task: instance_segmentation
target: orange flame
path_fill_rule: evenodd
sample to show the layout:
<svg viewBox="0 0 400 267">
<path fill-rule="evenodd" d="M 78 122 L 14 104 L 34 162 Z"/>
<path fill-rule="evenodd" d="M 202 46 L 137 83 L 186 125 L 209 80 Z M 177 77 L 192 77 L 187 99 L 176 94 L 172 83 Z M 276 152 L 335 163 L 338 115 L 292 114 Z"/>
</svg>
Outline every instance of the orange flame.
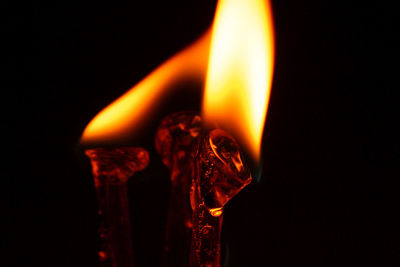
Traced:
<svg viewBox="0 0 400 267">
<path fill-rule="evenodd" d="M 210 32 L 206 32 L 201 38 L 188 47 L 165 62 L 127 92 L 105 108 L 92 119 L 85 129 L 81 138 L 81 142 L 85 144 L 87 143 L 108 142 L 123 139 L 134 131 L 140 132 L 145 125 L 145 120 L 151 120 L 152 115 L 157 107 L 165 96 L 172 90 L 174 85 L 182 78 L 187 78 L 198 81 L 204 81 L 206 72 L 208 59 L 210 38 Z"/>
<path fill-rule="evenodd" d="M 274 60 L 274 53 L 273 26 L 271 8 L 269 2 L 264 0 L 219 0 L 216 16 L 213 26 L 213 30 L 208 32 L 196 42 L 161 65 L 126 93 L 113 102 L 92 119 L 84 131 L 81 139 L 82 143 L 110 142 L 123 139 L 134 131 L 139 133 L 144 127 L 145 121 L 151 120 L 156 108 L 173 88 L 175 83 L 186 78 L 201 82 L 206 81 L 203 103 L 202 115 L 206 123 L 217 122 L 219 126 L 234 135 L 255 160 L 259 161 L 262 134 L 266 116 L 272 79 Z"/>
<path fill-rule="evenodd" d="M 218 4 L 216 16 L 213 27 L 208 70 L 203 105 L 203 119 L 207 122 L 217 121 L 218 125 L 233 134 L 245 147 L 257 162 L 260 156 L 262 134 L 265 122 L 272 81 L 274 58 L 274 43 L 272 13 L 269 2 L 264 0 L 221 0 Z"/>
</svg>

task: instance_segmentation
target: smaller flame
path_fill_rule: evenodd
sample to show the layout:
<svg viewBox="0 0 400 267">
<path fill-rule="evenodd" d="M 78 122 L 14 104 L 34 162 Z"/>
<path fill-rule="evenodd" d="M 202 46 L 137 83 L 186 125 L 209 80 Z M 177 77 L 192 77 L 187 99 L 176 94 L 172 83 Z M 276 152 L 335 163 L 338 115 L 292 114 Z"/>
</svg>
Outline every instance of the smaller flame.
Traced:
<svg viewBox="0 0 400 267">
<path fill-rule="evenodd" d="M 210 38 L 210 32 L 206 32 L 201 38 L 184 50 L 174 56 L 160 66 L 127 92 L 116 100 L 106 107 L 92 119 L 85 129 L 81 138 L 81 143 L 85 144 L 103 142 L 107 143 L 128 138 L 134 132 L 140 132 L 146 124 L 146 121 L 151 121 L 154 113 L 160 103 L 173 88 L 176 83 L 186 78 L 201 82 L 204 81 L 206 72 L 208 59 Z"/>
<path fill-rule="evenodd" d="M 274 62 L 274 46 L 273 25 L 271 9 L 269 2 L 264 0 L 221 0 L 218 4 L 216 16 L 213 27 L 211 46 L 205 93 L 203 103 L 203 119 L 208 123 L 217 122 L 220 127 L 225 129 L 236 137 L 250 153 L 254 160 L 258 161 L 260 157 L 261 142 L 271 88 Z"/>
</svg>

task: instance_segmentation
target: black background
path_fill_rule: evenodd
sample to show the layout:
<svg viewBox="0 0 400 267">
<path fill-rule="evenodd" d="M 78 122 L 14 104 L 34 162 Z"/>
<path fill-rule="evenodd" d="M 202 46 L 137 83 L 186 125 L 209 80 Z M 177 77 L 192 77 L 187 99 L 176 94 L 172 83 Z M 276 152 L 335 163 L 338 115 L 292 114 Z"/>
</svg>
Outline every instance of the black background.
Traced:
<svg viewBox="0 0 400 267">
<path fill-rule="evenodd" d="M 223 234 L 223 255 L 226 266 L 399 266 L 399 195 L 397 186 L 399 153 L 395 130 L 398 119 L 396 111 L 397 98 L 389 92 L 396 89 L 394 52 L 396 41 L 394 8 L 383 3 L 364 2 L 284 1 L 273 0 L 276 37 L 276 63 L 273 86 L 263 142 L 263 175 L 260 183 L 252 183 L 228 204 L 225 211 Z M 158 3 L 154 1 L 105 1 L 2 2 L 2 30 L 3 56 L 1 117 L 3 152 L 1 174 L 1 205 L 6 204 L 1 216 L 5 253 L 5 266 L 97 266 L 97 232 L 96 198 L 88 162 L 77 145 L 80 135 L 85 126 L 95 114 L 165 60 L 200 36 L 212 23 L 216 1 L 205 0 L 181 3 Z M 133 218 L 137 266 L 159 266 L 169 186 L 167 170 L 155 159 L 151 162 L 154 169 L 140 175 L 129 184 Z"/>
</svg>

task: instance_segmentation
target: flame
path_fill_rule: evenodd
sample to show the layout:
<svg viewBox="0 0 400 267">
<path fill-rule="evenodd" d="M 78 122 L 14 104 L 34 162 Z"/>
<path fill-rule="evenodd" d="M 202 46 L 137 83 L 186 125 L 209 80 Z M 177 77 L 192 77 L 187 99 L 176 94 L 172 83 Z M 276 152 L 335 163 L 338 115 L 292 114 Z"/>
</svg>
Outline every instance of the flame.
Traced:
<svg viewBox="0 0 400 267">
<path fill-rule="evenodd" d="M 262 134 L 266 117 L 272 79 L 274 60 L 274 41 L 272 16 L 270 3 L 266 0 L 219 0 L 212 30 L 207 32 L 197 41 L 161 65 L 131 89 L 108 106 L 92 119 L 83 132 L 80 142 L 85 143 L 111 142 L 129 137 L 134 132 L 140 132 L 145 128 L 146 122 L 151 121 L 156 109 L 177 82 L 185 78 L 206 83 L 203 99 L 202 116 L 204 121 L 209 124 L 215 122 L 222 128 L 234 135 L 255 160 L 259 160 L 260 155 Z"/>
<path fill-rule="evenodd" d="M 146 120 L 150 120 L 156 108 L 169 92 L 173 90 L 174 84 L 185 78 L 200 81 L 204 81 L 206 72 L 209 52 L 210 37 L 212 36 L 208 30 L 204 35 L 191 45 L 165 62 L 136 85 L 123 95 L 106 107 L 91 120 L 83 132 L 81 139 L 81 143 L 88 144 L 86 143 L 108 142 L 123 139 L 132 133 L 132 131 L 140 132 L 144 126 Z"/>
<path fill-rule="evenodd" d="M 210 53 L 203 104 L 202 118 L 209 123 L 216 121 L 218 125 L 234 135 L 245 147 L 250 153 L 254 160 L 258 161 L 260 156 L 262 134 L 265 122 L 272 81 L 274 58 L 274 43 L 272 13 L 270 3 L 264 0 L 221 0 L 218 4 L 212 32 Z"/>
</svg>

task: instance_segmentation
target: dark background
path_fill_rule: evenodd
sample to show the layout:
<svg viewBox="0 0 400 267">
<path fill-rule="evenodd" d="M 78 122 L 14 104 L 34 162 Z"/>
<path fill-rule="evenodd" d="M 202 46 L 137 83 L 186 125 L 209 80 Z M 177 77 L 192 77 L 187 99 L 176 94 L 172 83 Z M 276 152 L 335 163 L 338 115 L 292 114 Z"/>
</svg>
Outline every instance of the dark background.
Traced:
<svg viewBox="0 0 400 267">
<path fill-rule="evenodd" d="M 291 1 L 273 0 L 276 37 L 276 63 L 273 86 L 264 137 L 263 154 L 263 173 L 261 182 L 251 184 L 228 204 L 225 211 L 223 234 L 223 255 L 226 266 L 396 266 L 400 264 L 398 186 L 399 149 L 396 135 L 398 99 L 390 91 L 396 90 L 398 63 L 393 60 L 396 41 L 394 8 L 383 2 Z M 2 147 L 1 188 L 2 222 L 3 266 L 97 266 L 97 232 L 96 198 L 89 164 L 78 145 L 80 135 L 85 126 L 95 114 L 169 57 L 199 37 L 212 21 L 216 1 L 206 0 L 181 3 L 160 3 L 153 1 L 106 1 L 2 2 L 1 32 L 3 48 L 1 84 L 2 88 Z M 168 171 L 154 158 L 152 168 L 129 183 L 134 227 L 137 266 L 159 266 L 169 188 Z"/>
</svg>

